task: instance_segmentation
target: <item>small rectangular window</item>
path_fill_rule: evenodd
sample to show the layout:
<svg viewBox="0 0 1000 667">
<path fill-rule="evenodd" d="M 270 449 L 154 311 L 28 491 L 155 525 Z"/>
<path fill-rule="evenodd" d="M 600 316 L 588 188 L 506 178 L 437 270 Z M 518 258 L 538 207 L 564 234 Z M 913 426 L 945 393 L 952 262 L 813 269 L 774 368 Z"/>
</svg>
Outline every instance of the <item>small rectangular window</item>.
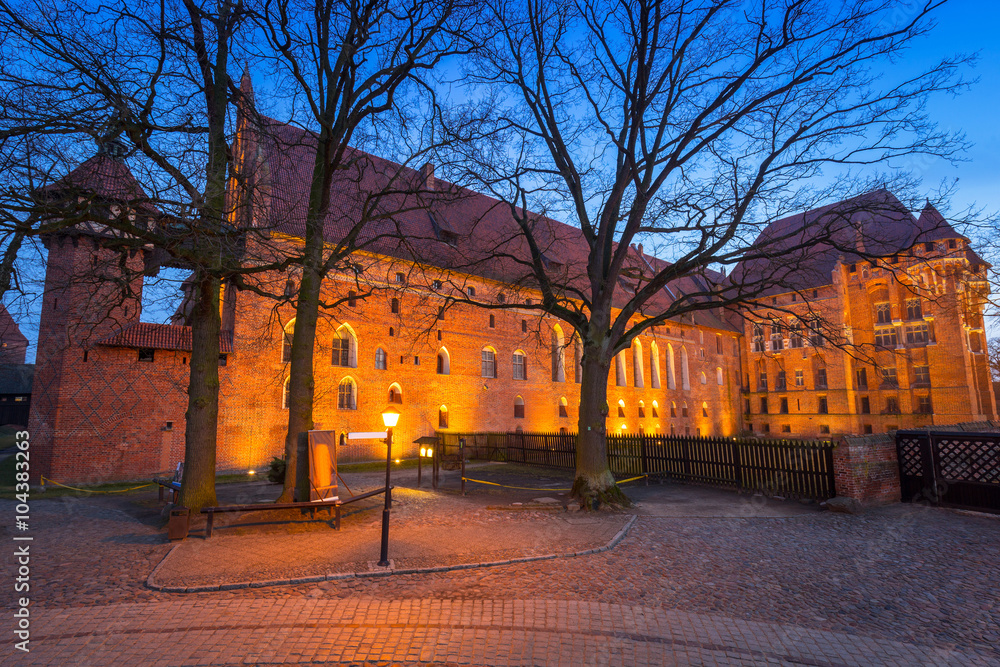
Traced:
<svg viewBox="0 0 1000 667">
<path fill-rule="evenodd" d="M 830 433 L 830 429 L 829 425 L 820 425 L 819 428 L 819 432 L 822 434 L 828 434 Z"/>
<path fill-rule="evenodd" d="M 768 414 L 768 402 L 766 397 L 760 397 L 760 414 Z"/>
<path fill-rule="evenodd" d="M 920 366 L 914 366 L 914 382 L 919 386 L 930 386 L 930 381 L 929 366 L 922 365 Z"/>
<path fill-rule="evenodd" d="M 885 414 L 899 414 L 900 410 L 898 400 L 896 397 L 886 397 L 886 403 Z"/>
<path fill-rule="evenodd" d="M 815 387 L 817 389 L 827 389 L 827 368 L 820 368 L 816 370 Z"/>
<path fill-rule="evenodd" d="M 795 370 L 795 386 L 801 387 L 804 386 L 804 370 Z"/>
<path fill-rule="evenodd" d="M 522 404 L 515 403 L 514 408 L 514 417 L 519 419 L 523 419 L 525 415 L 525 407 L 522 402 Z"/>
<path fill-rule="evenodd" d="M 875 330 L 875 344 L 881 347 L 892 348 L 896 347 L 898 343 L 896 330 L 893 326 L 889 328 Z"/>
<path fill-rule="evenodd" d="M 775 385 L 775 391 L 783 391 L 787 388 L 786 373 L 784 370 L 778 372 Z"/>
<path fill-rule="evenodd" d="M 442 305 L 442 307 L 440 307 L 437 316 L 437 320 L 444 320 L 445 318 L 445 309 Z"/>
<path fill-rule="evenodd" d="M 222 352 L 219 356 L 218 366 L 223 367 L 227 366 L 228 359 L 228 355 Z"/>
<path fill-rule="evenodd" d="M 865 369 L 856 369 L 856 389 L 867 389 L 868 387 L 867 373 Z"/>
<path fill-rule="evenodd" d="M 789 414 L 788 402 L 787 398 L 782 397 L 780 400 L 780 414 Z"/>
<path fill-rule="evenodd" d="M 414 362 L 413 360 L 414 365 L 420 365 L 420 357 L 418 356 L 414 356 Z"/>
<path fill-rule="evenodd" d="M 873 433 L 873 429 L 871 424 L 867 424 L 863 425 L 863 433 L 866 434 L 871 434 Z"/>
<path fill-rule="evenodd" d="M 468 286 L 466 292 L 467 290 L 467 295 L 470 297 L 475 297 L 476 295 L 476 291 L 475 287 L 471 286 Z"/>
<path fill-rule="evenodd" d="M 394 314 L 398 314 L 400 311 L 400 302 L 398 298 L 391 298 L 391 312 Z"/>
<path fill-rule="evenodd" d="M 870 400 L 868 396 L 862 396 L 860 399 L 860 414 L 870 414 Z"/>
<path fill-rule="evenodd" d="M 526 320 L 522 320 L 521 324 L 522 332 L 527 332 L 527 322 Z"/>
<path fill-rule="evenodd" d="M 891 368 L 882 368 L 882 387 L 898 387 L 897 369 L 893 367 Z"/>
<path fill-rule="evenodd" d="M 781 426 L 781 432 L 784 433 L 790 433 L 791 431 L 790 425 L 786 424 Z"/>
<path fill-rule="evenodd" d="M 155 353 L 154 349 L 146 348 L 139 348 L 138 351 L 138 361 L 143 362 L 153 362 Z"/>
<path fill-rule="evenodd" d="M 490 314 L 489 319 L 489 327 L 491 328 L 495 328 L 495 316 L 496 315 Z"/>
<path fill-rule="evenodd" d="M 398 284 L 405 284 L 406 282 L 406 278 L 404 273 L 400 272 L 396 272 L 395 277 L 395 282 Z"/>
<path fill-rule="evenodd" d="M 820 396 L 818 400 L 818 414 L 829 414 L 828 404 L 828 400 L 826 396 Z"/>
<path fill-rule="evenodd" d="M 442 287 L 442 282 L 439 280 L 434 280 L 432 283 L 432 289 L 436 291 L 441 289 Z"/>
<path fill-rule="evenodd" d="M 956 240 L 952 239 L 948 240 L 948 245 L 949 249 L 956 249 L 957 245 Z"/>
<path fill-rule="evenodd" d="M 929 396 L 919 396 L 918 399 L 918 403 L 917 412 L 920 414 L 931 414 L 932 412 L 931 400 Z"/>
</svg>

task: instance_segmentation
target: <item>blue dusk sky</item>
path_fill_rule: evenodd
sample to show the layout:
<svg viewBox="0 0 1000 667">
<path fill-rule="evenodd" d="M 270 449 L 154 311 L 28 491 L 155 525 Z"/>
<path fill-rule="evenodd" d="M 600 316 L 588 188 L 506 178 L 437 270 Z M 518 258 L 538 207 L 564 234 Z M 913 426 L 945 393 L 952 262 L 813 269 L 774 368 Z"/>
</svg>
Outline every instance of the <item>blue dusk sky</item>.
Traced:
<svg viewBox="0 0 1000 667">
<path fill-rule="evenodd" d="M 940 96 L 930 99 L 927 112 L 943 129 L 963 132 L 972 146 L 958 165 L 941 159 L 915 159 L 901 166 L 916 172 L 928 193 L 933 192 L 943 182 L 958 182 L 949 204 L 950 212 L 960 215 L 971 208 L 982 209 L 984 217 L 1000 214 L 1000 2 L 987 0 L 949 0 L 937 12 L 937 25 L 929 36 L 915 43 L 898 64 L 904 70 L 925 68 L 944 58 L 959 54 L 978 54 L 978 59 L 974 67 L 964 72 L 966 79 L 979 79 L 967 90 L 956 96 Z M 34 361 L 40 298 L 34 298 L 10 309 L 30 342 L 28 362 Z M 143 320 L 164 322 L 173 308 L 174 286 L 163 285 L 159 303 L 147 302 Z M 1000 315 L 987 319 L 989 337 L 1000 335 Z M 171 275 L 167 280 L 176 281 L 181 275 Z"/>
<path fill-rule="evenodd" d="M 974 204 L 985 207 L 987 213 L 1000 213 L 1000 3 L 987 0 L 950 0 L 938 12 L 937 26 L 929 38 L 918 44 L 906 56 L 908 61 L 918 67 L 955 53 L 978 53 L 979 58 L 969 77 L 979 81 L 958 97 L 934 97 L 927 110 L 942 128 L 962 131 L 973 145 L 962 164 L 954 165 L 942 160 L 928 161 L 921 173 L 925 186 L 933 187 L 943 180 L 960 179 L 952 203 L 952 210 L 959 211 Z"/>
</svg>

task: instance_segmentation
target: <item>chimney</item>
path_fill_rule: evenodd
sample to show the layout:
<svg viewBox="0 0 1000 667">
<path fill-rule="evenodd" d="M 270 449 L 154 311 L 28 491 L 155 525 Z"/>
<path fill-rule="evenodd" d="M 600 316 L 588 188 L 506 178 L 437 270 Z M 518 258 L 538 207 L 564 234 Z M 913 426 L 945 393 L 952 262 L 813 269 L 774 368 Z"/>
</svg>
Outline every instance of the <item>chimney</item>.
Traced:
<svg viewBox="0 0 1000 667">
<path fill-rule="evenodd" d="M 434 174 L 434 165 L 430 162 L 426 162 L 420 170 L 424 187 L 428 190 L 435 190 L 436 181 Z"/>
<path fill-rule="evenodd" d="M 643 244 L 639 243 L 637 247 L 637 251 L 640 256 L 643 256 Z"/>
</svg>

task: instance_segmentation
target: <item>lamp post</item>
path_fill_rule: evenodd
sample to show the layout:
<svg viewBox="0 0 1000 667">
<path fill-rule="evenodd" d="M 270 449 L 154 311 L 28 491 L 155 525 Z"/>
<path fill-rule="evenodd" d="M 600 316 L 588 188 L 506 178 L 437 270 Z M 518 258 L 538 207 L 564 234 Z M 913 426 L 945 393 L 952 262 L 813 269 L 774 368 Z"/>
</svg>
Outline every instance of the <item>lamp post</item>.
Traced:
<svg viewBox="0 0 1000 667">
<path fill-rule="evenodd" d="M 381 551 L 378 566 L 383 567 L 389 567 L 388 552 L 389 515 L 391 504 L 391 496 L 390 485 L 391 463 L 392 429 L 396 426 L 401 413 L 391 407 L 382 412 L 382 418 L 387 431 L 385 442 L 387 446 L 385 491 L 384 495 L 385 499 L 382 517 Z"/>
</svg>

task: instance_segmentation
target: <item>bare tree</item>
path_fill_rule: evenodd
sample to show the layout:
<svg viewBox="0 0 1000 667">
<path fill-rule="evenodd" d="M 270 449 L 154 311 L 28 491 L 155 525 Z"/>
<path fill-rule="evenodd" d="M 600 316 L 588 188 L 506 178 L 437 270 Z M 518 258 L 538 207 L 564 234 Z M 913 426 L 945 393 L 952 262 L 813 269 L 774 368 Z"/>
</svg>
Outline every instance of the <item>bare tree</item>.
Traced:
<svg viewBox="0 0 1000 667">
<path fill-rule="evenodd" d="M 4 110 L 7 136 L 71 146 L 87 135 L 114 139 L 121 154 L 130 143 L 133 169 L 142 185 L 123 194 L 116 209 L 100 189 L 72 184 L 54 189 L 28 190 L 18 206 L 7 208 L 9 217 L 21 223 L 7 248 L 16 255 L 17 232 L 42 234 L 101 220 L 100 244 L 115 251 L 147 253 L 146 264 L 120 263 L 126 286 L 140 273 L 165 263 L 191 270 L 187 320 L 192 332 L 185 439 L 185 464 L 180 503 L 193 509 L 215 504 L 215 470 L 219 389 L 220 291 L 224 282 L 237 283 L 244 273 L 282 268 L 294 260 L 286 257 L 271 262 L 246 263 L 247 227 L 241 217 L 250 205 L 249 178 L 233 169 L 231 114 L 240 94 L 228 72 L 247 14 L 242 0 L 175 1 L 94 5 L 75 3 L 0 2 L 0 20 L 9 48 L 3 83 L 6 96 L 20 103 Z M 267 244 L 266 230 L 257 230 L 259 244 Z"/>
<path fill-rule="evenodd" d="M 464 154 L 452 157 L 455 178 L 492 191 L 516 224 L 498 235 L 495 245 L 468 257 L 469 268 L 503 260 L 505 280 L 542 294 L 540 303 L 517 304 L 568 322 L 582 345 L 582 386 L 574 493 L 584 501 L 628 502 L 616 487 L 607 462 L 605 430 L 607 379 L 614 356 L 647 328 L 700 311 L 751 305 L 764 294 L 793 290 L 812 250 L 825 244 L 847 254 L 876 258 L 885 248 L 857 222 L 859 216 L 832 211 L 760 237 L 767 221 L 883 187 L 902 189 L 914 183 L 899 171 L 891 178 L 874 170 L 919 155 L 951 157 L 964 146 L 961 137 L 939 132 L 923 110 L 928 95 L 961 89 L 957 71 L 966 59 L 947 59 L 923 71 L 891 76 L 893 60 L 929 32 L 938 0 L 901 8 L 890 0 L 824 1 L 652 0 L 502 1 L 485 7 L 478 55 L 467 76 L 482 101 L 454 112 L 455 134 L 468 140 Z M 885 197 L 853 199 L 847 208 L 886 209 Z M 570 220 L 571 228 L 552 224 L 546 216 Z M 738 267 L 734 276 L 724 276 L 727 267 Z"/>
<path fill-rule="evenodd" d="M 419 191 L 424 185 L 410 177 L 405 164 L 417 158 L 426 148 L 408 151 L 401 161 L 405 166 L 394 166 L 355 150 L 358 145 L 378 142 L 383 152 L 394 143 L 394 136 L 405 135 L 408 112 L 418 106 L 416 100 L 431 89 L 420 80 L 442 60 L 468 47 L 456 36 L 468 29 L 470 3 L 460 0 L 320 0 L 302 7 L 288 0 L 273 0 L 262 5 L 258 22 L 277 58 L 276 65 L 305 104 L 307 125 L 319 130 L 304 136 L 314 160 L 304 223 L 301 274 L 297 294 L 288 389 L 289 419 L 285 450 L 287 468 L 281 500 L 291 500 L 296 484 L 297 436 L 313 427 L 314 380 L 313 369 L 317 322 L 321 306 L 334 306 L 345 298 L 327 304 L 320 295 L 324 277 L 333 270 L 346 268 L 346 259 L 359 248 L 374 246 L 381 237 L 396 235 L 393 224 L 373 232 L 371 222 L 388 220 L 418 203 L 402 195 Z M 332 188 L 339 197 L 354 199 L 347 216 L 331 207 Z M 433 99 L 420 111 L 433 113 Z"/>
</svg>

